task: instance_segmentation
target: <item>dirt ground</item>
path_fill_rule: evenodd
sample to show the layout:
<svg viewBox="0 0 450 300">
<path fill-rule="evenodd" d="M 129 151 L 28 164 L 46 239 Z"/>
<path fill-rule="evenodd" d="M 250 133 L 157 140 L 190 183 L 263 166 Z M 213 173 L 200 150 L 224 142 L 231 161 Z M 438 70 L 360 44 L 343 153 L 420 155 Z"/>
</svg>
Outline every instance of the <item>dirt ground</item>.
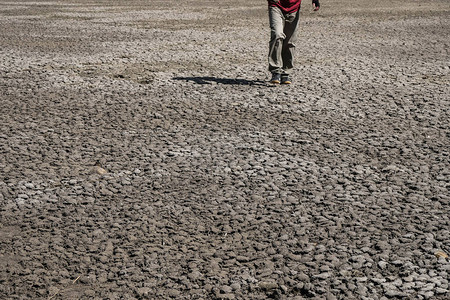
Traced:
<svg viewBox="0 0 450 300">
<path fill-rule="evenodd" d="M 269 33 L 266 1 L 209 0 L 111 1 L 0 1 L 0 299 L 449 299 L 450 261 L 450 125 L 450 4 L 448 0 L 356 0 L 321 0 L 321 11 L 314 13 L 308 0 L 303 3 L 293 85 L 273 86 L 268 83 L 267 58 Z"/>
</svg>

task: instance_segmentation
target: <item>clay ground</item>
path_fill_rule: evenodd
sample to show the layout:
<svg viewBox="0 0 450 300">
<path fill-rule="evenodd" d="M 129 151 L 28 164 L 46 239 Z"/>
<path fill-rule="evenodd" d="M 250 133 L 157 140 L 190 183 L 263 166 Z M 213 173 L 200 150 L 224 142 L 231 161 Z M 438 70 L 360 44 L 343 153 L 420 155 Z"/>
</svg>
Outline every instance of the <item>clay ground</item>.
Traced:
<svg viewBox="0 0 450 300">
<path fill-rule="evenodd" d="M 450 3 L 446 0 L 369 1 L 323 0 L 321 10 L 314 14 L 307 0 L 303 4 L 295 70 L 291 87 L 268 85 L 267 58 L 269 33 L 266 1 L 209 0 L 113 1 L 0 1 L 0 299 L 427 299 L 449 299 L 450 209 L 449 194 Z"/>
</svg>

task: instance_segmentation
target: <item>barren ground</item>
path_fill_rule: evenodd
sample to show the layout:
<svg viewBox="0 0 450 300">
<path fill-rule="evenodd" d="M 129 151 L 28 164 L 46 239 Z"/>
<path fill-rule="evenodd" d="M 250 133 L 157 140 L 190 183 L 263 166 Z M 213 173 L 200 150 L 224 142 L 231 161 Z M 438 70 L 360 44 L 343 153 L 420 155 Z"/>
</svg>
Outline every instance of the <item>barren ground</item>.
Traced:
<svg viewBox="0 0 450 300">
<path fill-rule="evenodd" d="M 323 0 L 320 12 L 312 13 L 309 1 L 304 0 L 293 85 L 275 86 L 268 85 L 267 58 L 269 33 L 266 2 L 262 0 L 60 1 L 0 1 L 0 299 L 319 299 L 449 299 L 450 241 L 449 99 L 450 95 L 450 3 L 446 0 L 369 1 Z"/>
</svg>

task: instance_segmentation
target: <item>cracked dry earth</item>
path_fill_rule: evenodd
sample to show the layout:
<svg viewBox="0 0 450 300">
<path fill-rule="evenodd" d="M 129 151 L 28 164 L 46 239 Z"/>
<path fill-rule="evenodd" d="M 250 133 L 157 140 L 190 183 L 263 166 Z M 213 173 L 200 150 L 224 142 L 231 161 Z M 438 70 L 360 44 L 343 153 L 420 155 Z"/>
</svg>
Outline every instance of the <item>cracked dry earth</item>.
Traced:
<svg viewBox="0 0 450 300">
<path fill-rule="evenodd" d="M 403 1 L 323 1 L 320 12 L 313 13 L 308 0 L 303 3 L 296 69 L 291 86 L 270 86 L 266 62 L 269 34 L 266 1 L 211 0 L 111 1 L 0 1 L 0 299 L 449 299 L 450 244 L 449 193 L 450 4 L 447 0 Z"/>
</svg>

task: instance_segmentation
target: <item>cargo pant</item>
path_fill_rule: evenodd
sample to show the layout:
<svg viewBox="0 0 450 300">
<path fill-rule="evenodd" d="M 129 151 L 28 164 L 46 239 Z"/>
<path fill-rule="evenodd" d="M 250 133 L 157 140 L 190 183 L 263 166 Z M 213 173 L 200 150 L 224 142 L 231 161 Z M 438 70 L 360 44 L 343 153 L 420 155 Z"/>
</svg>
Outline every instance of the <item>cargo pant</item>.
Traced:
<svg viewBox="0 0 450 300">
<path fill-rule="evenodd" d="M 293 67 L 294 53 L 299 21 L 300 10 L 296 12 L 288 14 L 284 14 L 278 7 L 269 7 L 269 20 L 271 32 L 271 36 L 269 44 L 269 54 L 268 56 L 269 68 L 270 73 L 289 74 Z"/>
</svg>

